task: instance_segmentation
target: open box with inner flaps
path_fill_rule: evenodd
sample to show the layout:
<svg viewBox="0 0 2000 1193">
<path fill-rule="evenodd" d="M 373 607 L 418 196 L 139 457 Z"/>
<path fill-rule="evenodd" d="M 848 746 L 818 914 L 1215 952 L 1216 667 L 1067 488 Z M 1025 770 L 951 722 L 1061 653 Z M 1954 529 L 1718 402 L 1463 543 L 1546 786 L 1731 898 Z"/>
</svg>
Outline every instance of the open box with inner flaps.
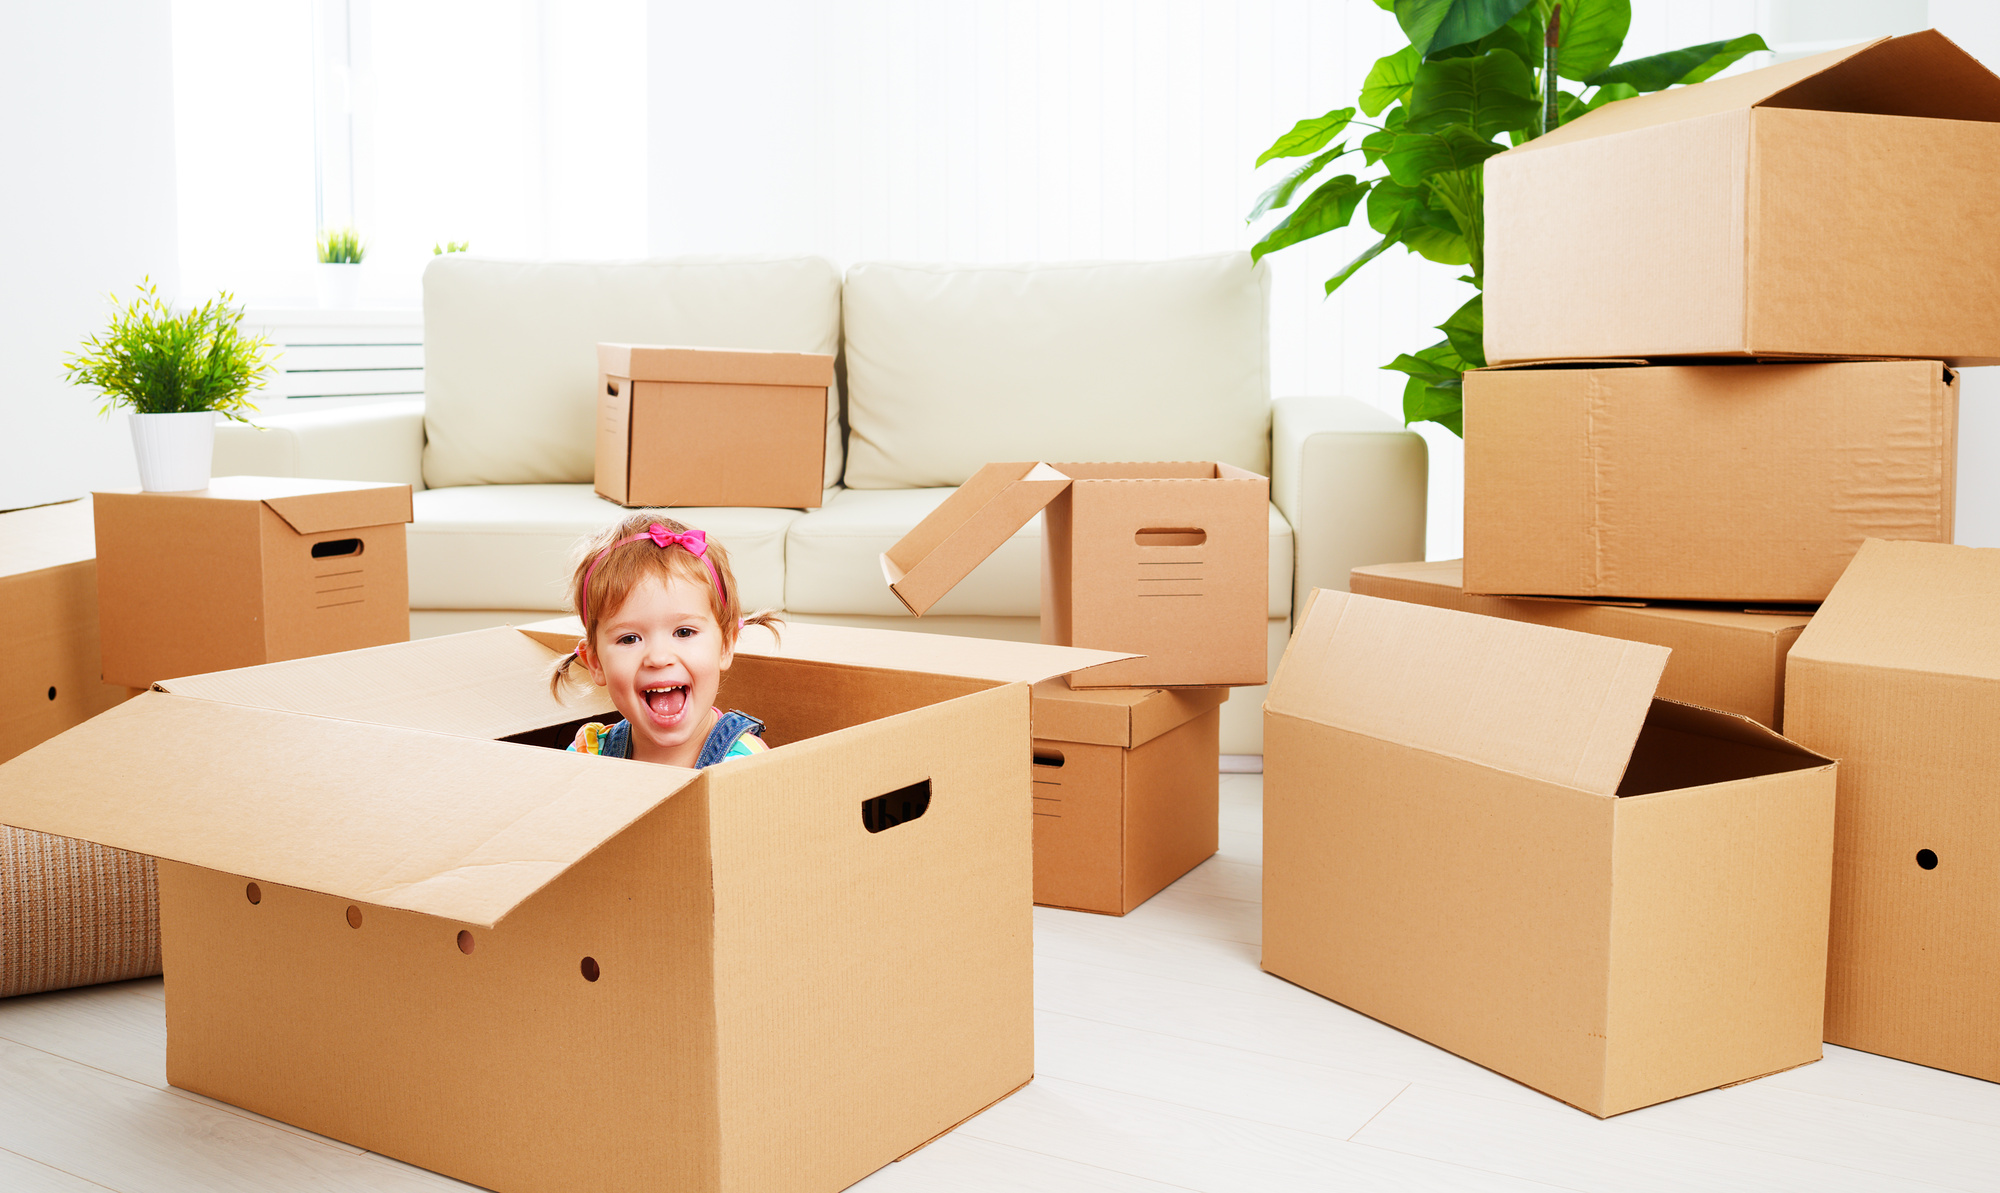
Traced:
<svg viewBox="0 0 2000 1193">
<path fill-rule="evenodd" d="M 719 700 L 767 720 L 771 751 L 698 772 L 554 750 L 576 718 L 611 716 L 602 699 L 562 706 L 547 693 L 549 668 L 575 641 L 574 623 L 471 633 L 171 681 L 0 766 L 0 820 L 158 855 L 169 1027 L 168 1076 L 176 1085 L 495 1189 L 844 1187 L 1000 1098 L 1032 1077 L 1029 682 L 1123 656 L 1047 646 L 804 625 L 746 630 Z"/>
</svg>

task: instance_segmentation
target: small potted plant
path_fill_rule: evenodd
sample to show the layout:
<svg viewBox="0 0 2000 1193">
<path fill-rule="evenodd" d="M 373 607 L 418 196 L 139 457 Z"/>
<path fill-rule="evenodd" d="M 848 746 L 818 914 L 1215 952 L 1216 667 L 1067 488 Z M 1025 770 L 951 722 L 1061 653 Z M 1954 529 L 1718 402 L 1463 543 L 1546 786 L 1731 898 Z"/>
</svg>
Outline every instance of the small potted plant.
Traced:
<svg viewBox="0 0 2000 1193">
<path fill-rule="evenodd" d="M 317 241 L 319 299 L 322 307 L 338 309 L 351 309 L 357 306 L 360 266 L 365 256 L 366 247 L 355 230 L 350 227 L 323 231 Z"/>
<path fill-rule="evenodd" d="M 141 282 L 133 299 L 123 305 L 112 295 L 115 311 L 107 329 L 89 338 L 64 364 L 70 383 L 98 388 L 104 398 L 103 415 L 120 406 L 131 408 L 130 422 L 142 487 L 151 493 L 206 489 L 210 478 L 216 414 L 245 422 L 244 414 L 254 409 L 247 396 L 273 373 L 270 341 L 242 330 L 242 308 L 234 307 L 227 291 L 199 307 L 176 313 L 148 279 Z"/>
</svg>

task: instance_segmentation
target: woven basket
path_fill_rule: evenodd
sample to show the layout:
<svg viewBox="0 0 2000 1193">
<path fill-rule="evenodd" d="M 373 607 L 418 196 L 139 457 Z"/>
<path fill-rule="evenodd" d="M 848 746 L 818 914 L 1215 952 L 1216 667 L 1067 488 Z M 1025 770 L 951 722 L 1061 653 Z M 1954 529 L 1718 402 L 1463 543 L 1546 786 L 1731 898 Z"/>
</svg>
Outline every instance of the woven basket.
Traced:
<svg viewBox="0 0 2000 1193">
<path fill-rule="evenodd" d="M 160 974 L 161 962 L 155 863 L 152 858 L 80 840 L 0 826 L 0 997 Z"/>
</svg>

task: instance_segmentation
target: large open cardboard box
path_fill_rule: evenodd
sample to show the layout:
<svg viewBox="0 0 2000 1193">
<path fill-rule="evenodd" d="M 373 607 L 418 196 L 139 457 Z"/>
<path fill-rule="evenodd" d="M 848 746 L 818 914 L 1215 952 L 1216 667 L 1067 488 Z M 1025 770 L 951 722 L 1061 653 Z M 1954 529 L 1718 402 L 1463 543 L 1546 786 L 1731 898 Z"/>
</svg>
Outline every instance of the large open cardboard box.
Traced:
<svg viewBox="0 0 2000 1193">
<path fill-rule="evenodd" d="M 1119 656 L 1026 644 L 794 624 L 778 647 L 760 627 L 746 630 L 721 700 L 766 719 L 771 751 L 698 772 L 561 751 L 578 718 L 610 715 L 602 702 L 558 706 L 546 689 L 550 665 L 576 641 L 574 622 L 530 630 L 504 628 L 171 681 L 0 766 L 0 820 L 158 855 L 166 972 L 169 1081 L 289 1123 L 497 1190 L 840 1190 L 1025 1084 L 1032 1077 L 1030 681 Z"/>
<path fill-rule="evenodd" d="M 1115 915 L 1125 915 L 1214 854 L 1218 844 L 1219 710 L 1228 689 L 1070 689 L 1061 679 L 1034 686 L 1035 903 Z"/>
<path fill-rule="evenodd" d="M 97 579 L 90 501 L 78 500 L 0 514 L 0 677 L 0 762 L 132 696 L 131 689 L 102 682 L 97 611 Z"/>
<path fill-rule="evenodd" d="M 1741 602 L 1817 602 L 1825 597 L 1865 537 L 1949 542 L 1953 536 L 1956 483 L 1958 375 L 1938 362 L 1913 360 L 1666 366 L 1633 362 L 1474 371 L 1465 374 L 1465 589 L 1480 594 Z"/>
<path fill-rule="evenodd" d="M 2000 253 L 2000 210 L 1990 198 L 2000 183 L 2000 80 L 1942 35 L 1930 31 L 1858 45 L 1608 105 L 1485 162 L 1485 356 L 1490 363 L 1618 356 L 1787 354 L 1932 358 L 1963 365 L 2000 363 L 2000 319 L 1994 318 L 1992 262 Z"/>
<path fill-rule="evenodd" d="M 814 508 L 822 504 L 834 357 L 827 354 L 601 343 L 597 347 L 600 373 L 599 418 L 596 439 L 595 487 L 599 495 L 624 506 Z"/>
<path fill-rule="evenodd" d="M 1992 793 L 2000 767 L 2000 550 L 1872 540 L 1858 555 L 1793 650 L 1786 723 L 1798 741 L 1840 760 L 1825 1039 L 1829 1042 L 2000 1082 L 2000 805 Z"/>
<path fill-rule="evenodd" d="M 404 641 L 409 637 L 406 524 L 413 516 L 409 485 L 331 480 L 232 476 L 213 478 L 208 489 L 184 493 L 100 492 L 94 498 L 103 676 L 108 683 L 143 689 L 162 679 Z"/>
<path fill-rule="evenodd" d="M 1661 698 L 1743 715 L 1782 732 L 1786 655 L 1811 617 L 1796 612 L 1748 612 L 1740 608 L 1663 604 L 1599 604 L 1565 600 L 1521 600 L 1473 595 L 1463 592 L 1461 560 L 1374 565 L 1352 570 L 1349 591 L 1366 596 L 1397 600 L 1662 646 L 1671 650 L 1656 694 Z"/>
<path fill-rule="evenodd" d="M 1669 651 L 1657 646 L 1320 589 L 1292 638 L 1266 701 L 1263 968 L 1600 1117 L 1807 1063 L 1820 1057 L 1834 802 L 1834 765 L 1746 718 L 1654 698 Z"/>
<path fill-rule="evenodd" d="M 1040 633 L 1044 642 L 1126 652 L 1142 656 L 1070 677 L 1073 687 L 1256 686 L 1268 679 L 1270 482 L 1263 476 L 1226 464 L 1206 462 L 1159 463 L 995 463 L 984 466 L 880 558 L 886 583 L 910 612 L 919 617 L 1020 528 L 1045 509 Z"/>
</svg>

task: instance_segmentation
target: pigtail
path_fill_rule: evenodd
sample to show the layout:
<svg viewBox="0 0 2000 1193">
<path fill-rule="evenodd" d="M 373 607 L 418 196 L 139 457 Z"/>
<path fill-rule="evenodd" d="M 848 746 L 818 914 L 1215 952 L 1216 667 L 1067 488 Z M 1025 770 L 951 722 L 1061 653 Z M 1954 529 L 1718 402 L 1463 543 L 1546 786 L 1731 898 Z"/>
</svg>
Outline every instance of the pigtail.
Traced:
<svg viewBox="0 0 2000 1193">
<path fill-rule="evenodd" d="M 566 702 L 566 689 L 571 685 L 581 686 L 580 681 L 570 674 L 571 665 L 579 661 L 579 653 L 573 650 L 553 663 L 549 676 L 549 689 L 552 698 L 559 704 Z"/>
<path fill-rule="evenodd" d="M 753 625 L 760 626 L 770 631 L 774 638 L 782 643 L 780 628 L 783 624 L 783 619 L 775 610 L 765 609 L 742 619 L 739 625 L 739 635 L 742 628 Z"/>
</svg>

